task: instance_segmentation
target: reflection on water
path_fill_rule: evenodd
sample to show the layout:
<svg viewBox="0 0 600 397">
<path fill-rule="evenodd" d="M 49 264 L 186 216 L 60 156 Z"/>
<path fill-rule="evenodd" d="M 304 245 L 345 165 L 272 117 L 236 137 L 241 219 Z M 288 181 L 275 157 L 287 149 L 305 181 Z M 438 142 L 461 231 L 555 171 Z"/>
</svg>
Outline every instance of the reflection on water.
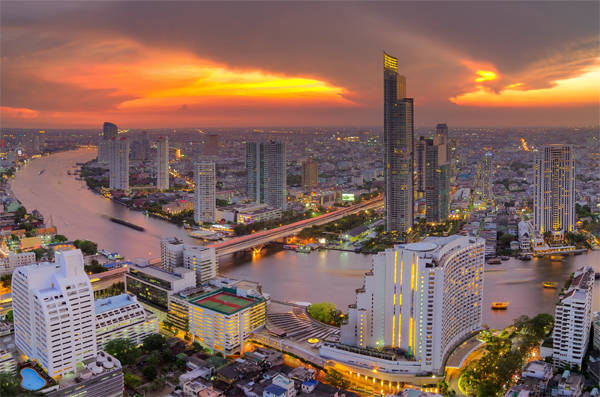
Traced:
<svg viewBox="0 0 600 397">
<path fill-rule="evenodd" d="M 96 156 L 95 150 L 81 149 L 35 160 L 19 171 L 13 183 L 13 191 L 29 210 L 36 208 L 47 218 L 51 217 L 59 232 L 71 238 L 83 238 L 98 242 L 100 247 L 119 252 L 128 258 L 141 257 L 151 258 L 159 256 L 159 236 L 176 236 L 183 239 L 186 243 L 197 244 L 197 240 L 189 238 L 183 228 L 126 208 L 89 191 L 84 183 L 66 174 L 78 162 L 85 162 Z M 354 290 L 362 285 L 362 275 L 371 267 L 371 256 L 349 252 L 322 251 L 306 254 L 270 248 L 255 254 L 239 253 L 220 260 L 220 273 L 236 278 L 258 281 L 263 285 L 263 289 L 275 299 L 301 301 L 331 301 L 342 307 L 354 302 Z M 503 327 L 520 315 L 534 315 L 540 312 L 553 313 L 558 293 L 571 272 L 584 265 L 591 265 L 600 273 L 600 250 L 586 255 L 567 257 L 561 262 L 535 258 L 527 262 L 512 259 L 486 269 L 484 281 L 484 322 L 493 327 Z M 110 221 L 104 216 L 115 216 L 144 227 L 147 231 L 142 233 Z M 510 301 L 509 309 L 505 311 L 491 311 L 491 301 Z M 596 281 L 594 309 L 600 311 L 600 282 Z M 552 290 L 541 287 L 543 281 L 553 281 L 558 283 L 559 288 Z M 42 174 L 38 173 L 43 169 L 47 170 Z"/>
</svg>

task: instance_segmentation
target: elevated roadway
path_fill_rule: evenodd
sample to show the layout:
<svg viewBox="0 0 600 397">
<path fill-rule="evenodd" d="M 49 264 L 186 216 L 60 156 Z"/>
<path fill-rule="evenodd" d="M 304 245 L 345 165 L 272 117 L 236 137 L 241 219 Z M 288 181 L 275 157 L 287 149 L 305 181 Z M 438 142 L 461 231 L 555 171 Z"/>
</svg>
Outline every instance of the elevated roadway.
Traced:
<svg viewBox="0 0 600 397">
<path fill-rule="evenodd" d="M 256 232 L 251 234 L 234 238 L 206 246 L 215 248 L 216 257 L 218 257 L 253 248 L 254 247 L 264 245 L 272 241 L 295 235 L 304 229 L 313 226 L 326 224 L 337 220 L 349 215 L 365 210 L 373 209 L 384 206 L 383 195 L 380 195 L 372 199 L 349 207 L 344 207 L 328 213 L 312 218 L 306 219 L 290 224 L 278 227 L 273 229 Z"/>
</svg>

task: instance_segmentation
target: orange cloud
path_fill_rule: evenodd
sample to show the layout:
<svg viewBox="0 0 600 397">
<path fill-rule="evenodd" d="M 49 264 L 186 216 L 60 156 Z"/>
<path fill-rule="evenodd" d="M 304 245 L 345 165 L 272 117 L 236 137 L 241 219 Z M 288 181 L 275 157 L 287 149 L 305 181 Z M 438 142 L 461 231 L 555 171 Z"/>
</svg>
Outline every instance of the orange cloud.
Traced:
<svg viewBox="0 0 600 397">
<path fill-rule="evenodd" d="M 549 88 L 526 89 L 523 82 L 510 83 L 499 89 L 494 90 L 490 87 L 486 87 L 480 84 L 472 91 L 449 98 L 451 102 L 464 106 L 499 107 L 557 106 L 587 105 L 600 104 L 600 64 L 587 69 L 584 73 L 574 77 L 553 81 Z"/>
<path fill-rule="evenodd" d="M 25 108 L 17 108 L 5 106 L 0 106 L 0 114 L 4 117 L 14 119 L 31 119 L 35 118 L 39 116 L 39 112 L 31 109 Z"/>
</svg>

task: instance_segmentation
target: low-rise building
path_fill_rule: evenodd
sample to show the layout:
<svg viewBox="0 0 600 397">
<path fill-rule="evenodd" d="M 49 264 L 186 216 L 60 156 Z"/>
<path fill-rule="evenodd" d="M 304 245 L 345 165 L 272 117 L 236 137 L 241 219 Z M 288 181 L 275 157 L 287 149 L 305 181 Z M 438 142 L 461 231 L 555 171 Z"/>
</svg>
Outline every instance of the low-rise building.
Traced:
<svg viewBox="0 0 600 397">
<path fill-rule="evenodd" d="M 242 206 L 236 208 L 236 223 L 248 224 L 276 219 L 280 219 L 282 215 L 282 210 L 279 208 L 274 208 L 265 204 L 251 204 Z"/>
<path fill-rule="evenodd" d="M 136 345 L 140 345 L 146 337 L 159 332 L 158 319 L 156 315 L 148 311 L 138 302 L 136 297 L 128 294 L 123 294 L 103 299 L 99 299 L 95 301 L 96 322 L 96 337 L 99 350 L 103 349 L 107 343 L 112 340 L 121 338 L 128 339 Z"/>
<path fill-rule="evenodd" d="M 293 380 L 281 374 L 277 374 L 273 379 L 271 384 L 276 385 L 284 389 L 286 392 L 285 396 L 288 397 L 293 397 L 297 394 L 296 393 L 295 385 Z"/>
<path fill-rule="evenodd" d="M 16 253 L 10 252 L 4 260 L 0 269 L 0 274 L 7 273 L 11 273 L 16 268 L 22 266 L 30 265 L 36 263 L 36 256 L 34 252 L 26 252 Z"/>
<path fill-rule="evenodd" d="M 558 381 L 557 386 L 551 390 L 552 397 L 553 396 L 577 397 L 581 395 L 584 384 L 584 379 L 583 375 L 578 374 L 565 370 Z"/>
<path fill-rule="evenodd" d="M 263 397 L 287 397 L 287 393 L 285 389 L 275 384 L 271 384 L 264 389 L 263 393 Z"/>
<path fill-rule="evenodd" d="M 16 374 L 17 364 L 12 352 L 6 349 L 0 347 L 0 373 L 5 373 Z"/>
</svg>

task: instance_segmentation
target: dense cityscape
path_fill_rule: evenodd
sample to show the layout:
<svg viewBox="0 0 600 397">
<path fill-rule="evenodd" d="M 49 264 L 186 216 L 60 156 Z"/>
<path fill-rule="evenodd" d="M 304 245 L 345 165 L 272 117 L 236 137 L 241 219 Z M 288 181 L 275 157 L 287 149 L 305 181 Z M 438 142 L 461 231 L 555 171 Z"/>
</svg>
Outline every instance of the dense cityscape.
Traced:
<svg viewBox="0 0 600 397">
<path fill-rule="evenodd" d="M 431 123 L 420 120 L 420 91 L 411 87 L 412 77 L 392 48 L 372 54 L 378 67 L 360 72 L 378 77 L 380 123 L 289 123 L 260 124 L 247 121 L 242 126 L 170 127 L 124 121 L 113 114 L 93 122 L 94 127 L 49 127 L 4 122 L 0 131 L 0 396 L 200 396 L 293 397 L 300 394 L 317 396 L 482 397 L 600 396 L 600 123 L 565 123 L 544 127 L 522 126 L 463 127 L 442 116 Z M 476 83 L 497 80 L 497 72 L 477 70 Z M 5 103 L 3 97 L 3 119 L 13 117 Z"/>
</svg>

